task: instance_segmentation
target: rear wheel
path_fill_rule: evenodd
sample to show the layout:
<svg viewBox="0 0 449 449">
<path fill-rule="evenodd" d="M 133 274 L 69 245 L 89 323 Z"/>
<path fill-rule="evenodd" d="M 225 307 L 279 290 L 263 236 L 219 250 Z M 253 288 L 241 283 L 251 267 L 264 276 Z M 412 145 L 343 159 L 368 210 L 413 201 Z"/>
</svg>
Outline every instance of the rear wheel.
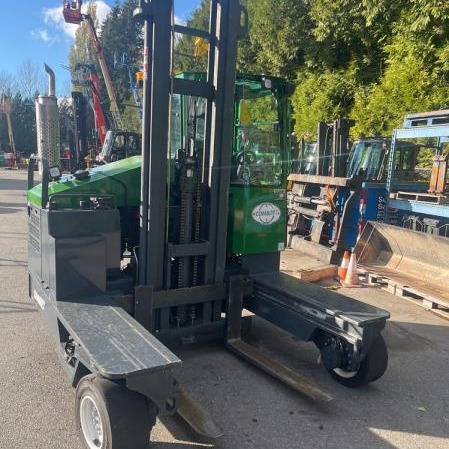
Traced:
<svg viewBox="0 0 449 449">
<path fill-rule="evenodd" d="M 144 396 L 115 383 L 92 374 L 82 378 L 76 389 L 76 424 L 81 438 L 87 449 L 145 449 L 148 443 L 151 429 L 155 423 L 156 409 Z"/>
<path fill-rule="evenodd" d="M 379 334 L 377 338 L 372 343 L 365 358 L 361 361 L 358 371 L 348 371 L 341 368 L 329 369 L 327 370 L 335 380 L 346 387 L 354 388 L 362 386 L 377 380 L 383 375 L 386 370 L 388 362 L 388 350 L 382 335 Z"/>
</svg>

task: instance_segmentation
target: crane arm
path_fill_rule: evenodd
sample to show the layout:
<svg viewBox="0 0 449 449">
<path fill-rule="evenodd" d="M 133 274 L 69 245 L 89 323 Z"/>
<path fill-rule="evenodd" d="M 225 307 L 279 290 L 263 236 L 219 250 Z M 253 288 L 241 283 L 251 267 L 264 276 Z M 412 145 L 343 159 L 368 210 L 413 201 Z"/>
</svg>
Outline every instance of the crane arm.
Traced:
<svg viewBox="0 0 449 449">
<path fill-rule="evenodd" d="M 90 79 L 90 89 L 92 93 L 92 105 L 94 112 L 95 118 L 95 122 L 101 145 L 103 146 L 106 136 L 106 122 L 102 107 L 99 93 L 100 91 L 99 80 L 97 75 L 91 72 Z"/>
<path fill-rule="evenodd" d="M 114 127 L 119 129 L 123 129 L 123 125 L 117 103 L 115 90 L 113 86 L 109 70 L 105 60 L 104 53 L 97 35 L 92 17 L 88 14 L 81 13 L 82 1 L 70 1 L 64 0 L 63 5 L 63 15 L 66 22 L 78 25 L 80 25 L 83 20 L 87 22 L 89 32 L 98 60 L 105 83 L 110 103 L 110 111 Z"/>
<path fill-rule="evenodd" d="M 127 69 L 128 72 L 130 88 L 132 92 L 134 100 L 138 110 L 138 114 L 141 121 L 143 116 L 142 105 L 142 101 L 139 94 L 137 81 L 135 79 L 132 67 L 130 63 L 127 60 L 126 54 L 123 54 L 121 62 L 117 61 L 114 62 L 114 67 L 118 66 Z"/>
<path fill-rule="evenodd" d="M 110 102 L 110 110 L 113 120 L 115 127 L 119 129 L 123 129 L 123 126 L 117 103 L 115 90 L 112 81 L 108 67 L 105 60 L 104 53 L 98 38 L 93 21 L 92 17 L 89 15 L 83 15 L 83 19 L 87 21 L 88 27 L 94 47 L 99 63 L 105 83 L 109 98 Z"/>
</svg>

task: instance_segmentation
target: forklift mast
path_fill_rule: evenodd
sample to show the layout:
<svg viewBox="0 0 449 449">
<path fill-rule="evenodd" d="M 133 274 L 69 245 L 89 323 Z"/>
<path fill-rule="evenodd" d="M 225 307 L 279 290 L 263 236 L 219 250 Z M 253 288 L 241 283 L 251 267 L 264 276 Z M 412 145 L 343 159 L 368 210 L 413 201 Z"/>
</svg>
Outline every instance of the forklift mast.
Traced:
<svg viewBox="0 0 449 449">
<path fill-rule="evenodd" d="M 227 2 L 211 0 L 211 33 L 198 30 L 191 31 L 209 40 L 208 70 L 204 82 L 170 77 L 171 67 L 171 29 L 165 25 L 171 22 L 171 2 L 161 2 L 157 17 L 153 5 L 142 1 L 136 16 L 145 19 L 144 74 L 143 93 L 144 101 L 142 138 L 141 223 L 139 258 L 139 284 L 151 286 L 154 291 L 163 289 L 168 275 L 162 263 L 167 246 L 172 258 L 184 260 L 207 255 L 204 262 L 204 284 L 215 284 L 223 282 L 225 270 L 229 184 L 232 153 L 233 120 L 236 68 L 236 51 L 238 37 L 246 31 L 240 24 L 242 10 L 237 0 Z M 181 207 L 181 214 L 186 223 L 186 235 L 182 236 L 182 229 L 178 241 L 169 242 L 167 232 L 167 181 L 169 174 L 167 165 L 169 120 L 170 114 L 169 99 L 171 93 L 206 98 L 204 124 L 204 154 L 200 162 L 197 157 L 197 152 L 193 145 L 185 146 L 180 153 L 185 163 L 186 190 L 183 195 L 192 195 L 193 168 L 201 168 L 201 177 L 204 181 L 207 205 L 202 206 L 208 210 L 201 225 L 206 242 L 192 242 L 190 220 L 192 203 Z M 184 27 L 173 24 L 174 32 L 190 32 Z M 216 22 L 218 17 L 222 18 L 221 23 Z"/>
<path fill-rule="evenodd" d="M 354 121 L 344 118 L 340 118 L 330 123 L 319 122 L 317 131 L 318 137 L 317 174 L 323 176 L 342 177 L 346 177 L 346 163 L 349 152 L 349 129 L 354 125 Z"/>
<path fill-rule="evenodd" d="M 72 85 L 72 103 L 74 122 L 74 133 L 73 144 L 70 148 L 70 163 L 71 171 L 75 171 L 84 167 L 84 163 L 85 157 L 87 157 L 89 153 L 88 147 L 87 116 L 87 102 L 85 96 L 84 96 L 82 87 L 77 85 Z"/>
</svg>

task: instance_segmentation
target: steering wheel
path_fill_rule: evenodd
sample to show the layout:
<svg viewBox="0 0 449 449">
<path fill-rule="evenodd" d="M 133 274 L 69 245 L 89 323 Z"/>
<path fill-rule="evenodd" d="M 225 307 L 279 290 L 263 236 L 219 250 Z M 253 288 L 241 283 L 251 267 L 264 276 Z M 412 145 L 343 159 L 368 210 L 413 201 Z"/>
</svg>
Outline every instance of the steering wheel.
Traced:
<svg viewBox="0 0 449 449">
<path fill-rule="evenodd" d="M 253 151 L 247 150 L 243 150 L 237 154 L 236 159 L 237 163 L 240 165 L 254 164 L 255 163 L 257 159 L 256 155 Z"/>
</svg>

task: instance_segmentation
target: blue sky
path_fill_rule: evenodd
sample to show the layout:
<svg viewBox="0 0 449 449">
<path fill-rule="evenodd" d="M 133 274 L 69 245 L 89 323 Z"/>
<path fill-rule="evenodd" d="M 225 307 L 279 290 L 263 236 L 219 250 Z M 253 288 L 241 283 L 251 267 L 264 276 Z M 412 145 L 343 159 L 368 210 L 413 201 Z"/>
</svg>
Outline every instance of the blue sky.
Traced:
<svg viewBox="0 0 449 449">
<path fill-rule="evenodd" d="M 5 73 L 16 77 L 20 67 L 27 61 L 42 67 L 43 76 L 45 76 L 44 63 L 48 64 L 56 73 L 56 85 L 57 95 L 70 94 L 70 77 L 68 71 L 61 67 L 68 64 L 68 52 L 73 41 L 73 37 L 76 26 L 65 24 L 62 15 L 62 0 L 15 0 L 10 2 L 4 2 L 0 19 L 0 81 Z M 186 20 L 199 4 L 201 0 L 175 0 L 175 15 L 182 20 Z M 115 4 L 115 0 L 97 1 L 99 16 L 107 14 L 109 7 Z M 82 6 L 87 5 L 88 1 L 84 1 Z"/>
</svg>

